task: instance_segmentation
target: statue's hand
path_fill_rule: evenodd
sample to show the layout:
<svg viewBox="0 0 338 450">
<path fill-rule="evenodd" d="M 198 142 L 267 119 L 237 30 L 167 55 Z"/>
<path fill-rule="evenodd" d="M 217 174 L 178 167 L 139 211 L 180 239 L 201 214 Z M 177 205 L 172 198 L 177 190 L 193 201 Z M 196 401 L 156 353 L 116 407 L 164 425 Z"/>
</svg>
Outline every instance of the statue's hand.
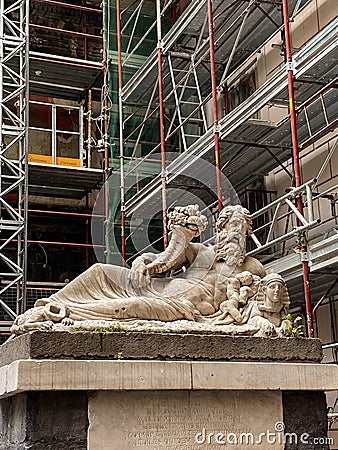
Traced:
<svg viewBox="0 0 338 450">
<path fill-rule="evenodd" d="M 147 273 L 147 266 L 144 264 L 143 268 L 139 265 L 136 270 L 136 268 L 131 268 L 129 272 L 129 280 L 131 284 L 134 289 L 138 289 L 143 287 L 147 284 L 148 284 L 150 280 L 150 276 Z"/>
<path fill-rule="evenodd" d="M 74 324 L 74 320 L 68 317 L 67 317 L 65 318 L 61 321 L 62 326 L 63 325 L 66 326 L 70 326 Z"/>
<path fill-rule="evenodd" d="M 136 258 L 133 262 L 131 268 L 129 272 L 129 279 L 131 284 L 134 289 L 138 289 L 143 287 L 149 283 L 150 277 L 148 273 L 148 264 L 152 263 L 156 259 L 156 255 L 152 253 L 145 253 Z"/>
<path fill-rule="evenodd" d="M 132 267 L 135 271 L 140 272 L 145 274 L 145 270 L 148 264 L 152 262 L 156 259 L 156 255 L 152 253 L 146 253 L 137 257 L 132 263 Z"/>
</svg>

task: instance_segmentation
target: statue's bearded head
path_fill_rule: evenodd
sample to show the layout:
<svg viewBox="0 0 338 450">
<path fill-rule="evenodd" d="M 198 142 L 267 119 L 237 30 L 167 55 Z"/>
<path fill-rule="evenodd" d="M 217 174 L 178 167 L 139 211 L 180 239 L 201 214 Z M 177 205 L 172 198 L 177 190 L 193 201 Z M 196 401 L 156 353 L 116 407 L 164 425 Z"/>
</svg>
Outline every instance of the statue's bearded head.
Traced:
<svg viewBox="0 0 338 450">
<path fill-rule="evenodd" d="M 246 248 L 246 235 L 252 233 L 252 222 L 249 215 L 249 211 L 239 205 L 234 206 L 226 206 L 220 213 L 217 222 L 216 255 L 216 261 L 224 261 L 227 265 L 232 266 L 236 265 L 240 266 L 244 263 Z"/>
</svg>

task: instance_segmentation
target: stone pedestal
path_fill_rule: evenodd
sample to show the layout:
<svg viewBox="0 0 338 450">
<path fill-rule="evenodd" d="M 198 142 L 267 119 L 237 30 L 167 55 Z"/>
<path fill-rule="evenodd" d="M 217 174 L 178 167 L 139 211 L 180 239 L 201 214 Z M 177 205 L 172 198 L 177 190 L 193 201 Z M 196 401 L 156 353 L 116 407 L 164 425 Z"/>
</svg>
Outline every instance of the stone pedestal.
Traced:
<svg viewBox="0 0 338 450">
<path fill-rule="evenodd" d="M 0 450 L 15 450 L 31 448 L 35 450 L 133 450 L 217 449 L 221 448 L 246 449 L 328 449 L 325 391 L 338 389 L 338 366 L 321 364 L 321 343 L 315 339 L 293 339 L 134 333 L 92 333 L 34 332 L 16 338 L 2 346 L 0 352 Z"/>
</svg>

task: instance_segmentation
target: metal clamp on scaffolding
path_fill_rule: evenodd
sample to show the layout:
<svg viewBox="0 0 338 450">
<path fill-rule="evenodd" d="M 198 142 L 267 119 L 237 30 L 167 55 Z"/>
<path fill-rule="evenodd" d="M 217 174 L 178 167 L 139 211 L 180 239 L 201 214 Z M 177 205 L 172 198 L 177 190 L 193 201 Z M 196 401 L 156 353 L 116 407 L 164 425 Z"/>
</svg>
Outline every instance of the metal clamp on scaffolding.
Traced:
<svg viewBox="0 0 338 450">
<path fill-rule="evenodd" d="M 168 172 L 167 168 L 166 168 L 162 170 L 161 173 L 161 177 L 166 179 L 167 181 L 168 179 Z"/>
<path fill-rule="evenodd" d="M 294 75 L 297 73 L 295 61 L 293 60 L 291 61 L 287 61 L 285 64 L 285 68 L 286 72 L 292 71 Z"/>
<path fill-rule="evenodd" d="M 310 264 L 311 262 L 310 258 L 310 254 L 307 250 L 307 252 L 301 252 L 300 254 L 301 262 L 309 262 L 309 265 L 312 265 Z"/>
</svg>

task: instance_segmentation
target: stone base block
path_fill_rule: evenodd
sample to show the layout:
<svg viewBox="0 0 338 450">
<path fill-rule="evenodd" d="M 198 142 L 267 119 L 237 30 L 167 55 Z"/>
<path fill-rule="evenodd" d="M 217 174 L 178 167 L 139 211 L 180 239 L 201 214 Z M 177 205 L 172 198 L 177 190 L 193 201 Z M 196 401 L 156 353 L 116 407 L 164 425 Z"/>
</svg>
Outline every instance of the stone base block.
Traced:
<svg viewBox="0 0 338 450">
<path fill-rule="evenodd" d="M 119 358 L 137 360 L 187 360 L 228 361 L 269 361 L 292 362 L 320 362 L 322 358 L 321 340 L 317 339 L 271 338 L 244 336 L 235 336 L 200 334 L 119 332 L 109 333 L 87 332 L 57 332 L 35 331 L 17 337 L 1 346 L 0 357 L 0 367 L 19 359 L 114 359 Z"/>
<path fill-rule="evenodd" d="M 188 450 L 228 448 L 234 449 L 291 450 L 328 449 L 325 391 L 338 389 L 338 366 L 318 364 L 320 342 L 316 340 L 286 340 L 222 337 L 222 343 L 229 346 L 212 352 L 209 344 L 198 336 L 179 337 L 176 352 L 173 344 L 178 336 L 150 336 L 147 341 L 141 336 L 135 336 L 136 342 L 148 343 L 150 347 L 139 347 L 139 355 L 148 355 L 141 359 L 128 359 L 137 350 L 131 336 L 124 336 L 114 333 L 110 337 L 95 333 L 66 334 L 65 341 L 57 341 L 62 338 L 62 333 L 33 333 L 10 341 L 0 349 L 1 364 L 0 369 L 0 450 L 22 450 L 30 448 L 38 450 Z M 169 346 L 166 353 L 174 356 L 168 360 L 150 358 L 150 354 L 164 354 L 166 341 Z M 208 347 L 213 358 L 206 361 L 198 358 Z M 215 357 L 218 351 L 223 354 L 219 361 Z M 235 351 L 235 343 L 239 344 L 238 355 Z M 251 353 L 255 358 L 244 358 Z M 263 356 L 259 358 L 259 347 Z"/>
</svg>

